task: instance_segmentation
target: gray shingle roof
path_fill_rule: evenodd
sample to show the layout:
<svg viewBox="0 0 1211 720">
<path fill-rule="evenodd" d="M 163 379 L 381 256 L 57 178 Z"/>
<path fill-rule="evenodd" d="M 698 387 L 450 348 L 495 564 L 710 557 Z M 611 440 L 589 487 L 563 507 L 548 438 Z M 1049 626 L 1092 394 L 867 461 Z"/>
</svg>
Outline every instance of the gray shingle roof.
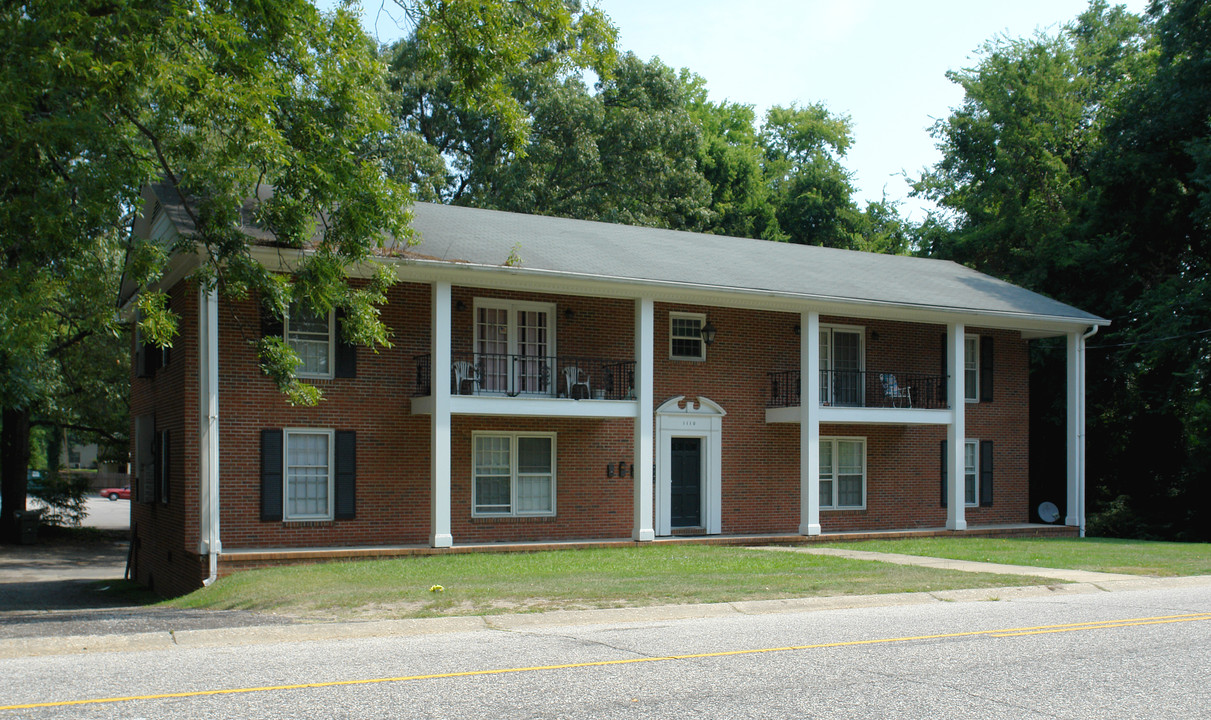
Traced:
<svg viewBox="0 0 1211 720">
<path fill-rule="evenodd" d="M 694 288 L 722 293 L 759 292 L 791 298 L 1021 317 L 1081 325 L 1108 324 L 1103 318 L 949 261 L 878 254 L 706 234 L 477 209 L 429 203 L 415 203 L 413 225 L 421 242 L 405 253 L 418 262 L 502 268 L 516 247 L 521 269 L 575 277 L 593 277 L 623 283 L 651 283 Z M 194 229 L 177 196 L 164 186 L 151 187 L 180 234 L 190 235 Z M 248 214 L 244 230 L 256 244 L 272 245 L 270 233 L 254 226 Z"/>
<path fill-rule="evenodd" d="M 979 313 L 1019 315 L 1088 324 L 1106 324 L 1105 319 L 949 261 L 869 253 L 731 237 L 423 203 L 414 206 L 414 226 L 422 242 L 410 250 L 422 259 L 502 267 L 516 245 L 522 268 L 571 275 L 588 275 L 625 282 L 649 282 L 688 285 L 721 292 L 758 290 L 777 295 L 937 309 L 958 309 Z"/>
</svg>

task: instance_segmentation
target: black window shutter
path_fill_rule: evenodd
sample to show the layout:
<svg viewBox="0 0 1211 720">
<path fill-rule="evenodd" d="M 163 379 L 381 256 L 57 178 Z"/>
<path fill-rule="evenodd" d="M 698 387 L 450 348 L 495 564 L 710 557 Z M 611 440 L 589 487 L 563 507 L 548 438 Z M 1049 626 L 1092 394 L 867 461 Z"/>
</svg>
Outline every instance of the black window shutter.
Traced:
<svg viewBox="0 0 1211 720">
<path fill-rule="evenodd" d="M 168 503 L 170 499 L 170 484 L 171 480 L 170 471 L 171 447 L 171 440 L 170 431 L 166 430 L 161 433 L 161 480 L 160 484 L 161 490 L 160 502 Z"/>
<path fill-rule="evenodd" d="M 979 365 L 980 369 L 979 392 L 979 398 L 981 402 L 991 402 L 993 398 L 993 372 L 994 338 L 986 335 L 980 337 L 980 354 Z"/>
<path fill-rule="evenodd" d="M 948 349 L 947 334 L 941 336 L 940 376 L 941 375 L 938 393 L 940 403 L 944 408 L 947 404 L 948 387 L 949 379 L 948 356 L 949 347 Z"/>
<path fill-rule="evenodd" d="M 948 442 L 942 439 L 941 444 L 941 507 L 948 507 L 948 465 L 947 448 Z"/>
<path fill-rule="evenodd" d="M 356 511 L 356 433 L 352 431 L 335 431 L 335 519 L 354 519 Z"/>
<path fill-rule="evenodd" d="M 335 313 L 335 323 L 334 334 L 336 343 L 334 376 L 338 378 L 356 378 L 357 349 L 356 345 L 345 342 L 341 328 L 341 321 L 345 316 L 344 309 L 338 308 Z"/>
<path fill-rule="evenodd" d="M 281 521 L 283 517 L 283 431 L 279 429 L 266 429 L 261 431 L 261 521 Z"/>
<path fill-rule="evenodd" d="M 282 319 L 275 316 L 266 308 L 262 305 L 260 308 L 260 317 L 261 333 L 262 337 L 269 336 L 283 336 L 284 332 L 284 325 Z"/>
<path fill-rule="evenodd" d="M 981 507 L 993 506 L 993 441 L 981 441 L 979 445 L 980 457 L 980 492 L 979 503 Z"/>
</svg>

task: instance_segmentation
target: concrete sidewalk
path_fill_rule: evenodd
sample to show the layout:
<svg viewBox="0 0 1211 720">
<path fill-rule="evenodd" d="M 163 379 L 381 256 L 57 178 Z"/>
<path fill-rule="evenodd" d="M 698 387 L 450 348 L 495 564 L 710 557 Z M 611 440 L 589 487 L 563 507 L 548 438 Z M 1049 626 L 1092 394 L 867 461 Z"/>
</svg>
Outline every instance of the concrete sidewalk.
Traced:
<svg viewBox="0 0 1211 720">
<path fill-rule="evenodd" d="M 748 547 L 752 550 L 774 551 L 836 556 L 844 558 L 967 572 L 1022 575 L 1075 583 L 1100 583 L 1141 579 L 1143 576 L 1068 569 L 1048 568 L 940 558 L 846 549 L 778 546 Z"/>
</svg>

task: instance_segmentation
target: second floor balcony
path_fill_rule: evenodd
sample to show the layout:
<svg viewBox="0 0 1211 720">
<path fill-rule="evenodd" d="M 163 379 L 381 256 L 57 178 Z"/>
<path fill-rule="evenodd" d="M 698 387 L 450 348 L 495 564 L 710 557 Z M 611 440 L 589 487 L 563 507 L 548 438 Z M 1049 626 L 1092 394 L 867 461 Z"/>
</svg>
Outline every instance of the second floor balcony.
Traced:
<svg viewBox="0 0 1211 720">
<path fill-rule="evenodd" d="M 947 377 L 942 375 L 927 375 L 885 371 L 847 370 L 821 370 L 818 405 L 823 408 L 869 408 L 915 410 L 944 410 L 950 408 L 946 397 Z M 786 408 L 799 407 L 801 403 L 801 372 L 797 370 L 785 370 L 767 373 L 769 386 L 766 408 Z"/>
<path fill-rule="evenodd" d="M 448 382 L 452 399 L 479 398 L 560 401 L 622 401 L 633 407 L 635 396 L 635 360 L 570 356 L 547 356 L 471 353 L 453 353 L 449 368 L 435 375 L 431 354 L 416 355 L 414 398 L 431 398 L 435 376 L 444 382 Z M 603 414 L 607 416 L 617 414 L 602 403 L 601 411 L 585 411 L 590 415 Z M 517 413 L 525 405 L 512 404 L 503 413 Z M 538 406 L 534 406 L 535 413 L 541 414 Z"/>
</svg>

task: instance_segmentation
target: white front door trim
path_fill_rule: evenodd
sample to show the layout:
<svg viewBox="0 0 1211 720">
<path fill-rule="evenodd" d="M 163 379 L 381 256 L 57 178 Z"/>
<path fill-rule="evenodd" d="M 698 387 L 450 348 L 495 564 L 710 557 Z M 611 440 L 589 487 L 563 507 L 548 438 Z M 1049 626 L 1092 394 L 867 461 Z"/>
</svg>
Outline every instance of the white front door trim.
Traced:
<svg viewBox="0 0 1211 720">
<path fill-rule="evenodd" d="M 656 409 L 656 535 L 671 536 L 671 445 L 673 437 L 694 437 L 702 439 L 703 503 L 703 521 L 707 535 L 722 533 L 722 419 L 727 413 L 721 406 L 708 398 L 699 395 L 696 403 L 687 401 L 684 396 L 675 396 Z"/>
</svg>

